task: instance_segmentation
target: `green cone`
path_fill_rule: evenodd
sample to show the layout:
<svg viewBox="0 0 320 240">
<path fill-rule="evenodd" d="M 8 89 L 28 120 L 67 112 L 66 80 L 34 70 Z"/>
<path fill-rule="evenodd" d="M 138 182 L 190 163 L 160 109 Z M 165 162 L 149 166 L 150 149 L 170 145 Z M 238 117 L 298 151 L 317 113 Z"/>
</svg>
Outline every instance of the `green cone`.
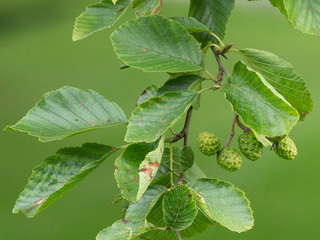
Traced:
<svg viewBox="0 0 320 240">
<path fill-rule="evenodd" d="M 211 156 L 217 154 L 220 148 L 220 140 L 214 134 L 207 132 L 203 132 L 199 134 L 198 140 L 199 148 L 200 152 L 204 154 L 204 155 Z"/>
<path fill-rule="evenodd" d="M 261 142 L 259 142 L 252 131 L 251 131 L 241 135 L 238 139 L 239 148 L 242 154 L 248 159 L 253 161 L 257 160 L 261 157 L 263 149 L 263 146 Z"/>
<path fill-rule="evenodd" d="M 287 137 L 281 140 L 282 141 L 277 142 L 277 145 L 274 150 L 277 155 L 282 158 L 288 160 L 293 160 L 297 154 L 298 153 L 297 150 L 296 146 L 292 139 L 289 137 Z"/>
<path fill-rule="evenodd" d="M 241 168 L 242 163 L 242 159 L 240 153 L 232 147 L 230 146 L 229 146 L 222 148 L 222 150 L 218 153 L 217 158 L 217 162 L 220 166 L 226 170 L 231 171 L 235 171 Z"/>
</svg>

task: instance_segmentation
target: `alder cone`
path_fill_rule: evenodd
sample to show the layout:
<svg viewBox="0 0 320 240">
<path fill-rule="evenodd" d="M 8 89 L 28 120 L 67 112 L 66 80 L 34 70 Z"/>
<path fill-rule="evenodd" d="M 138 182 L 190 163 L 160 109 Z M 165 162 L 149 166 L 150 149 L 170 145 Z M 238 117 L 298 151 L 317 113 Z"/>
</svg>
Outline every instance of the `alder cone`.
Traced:
<svg viewBox="0 0 320 240">
<path fill-rule="evenodd" d="M 259 142 L 252 131 L 251 131 L 241 135 L 238 139 L 239 148 L 242 154 L 248 159 L 252 161 L 258 160 L 261 156 L 263 151 L 263 146 L 261 142 Z"/>
<path fill-rule="evenodd" d="M 198 138 L 199 151 L 205 155 L 210 156 L 217 154 L 220 148 L 220 140 L 214 134 L 207 132 L 201 132 Z"/>
<path fill-rule="evenodd" d="M 217 162 L 219 165 L 221 167 L 226 170 L 231 171 L 235 171 L 241 168 L 242 162 L 242 158 L 239 152 L 231 146 L 227 146 L 227 147 L 222 148 L 220 152 L 217 155 Z"/>
<path fill-rule="evenodd" d="M 289 137 L 287 137 L 277 142 L 277 146 L 274 149 L 275 153 L 280 157 L 287 160 L 293 160 L 298 153 L 297 150 L 296 146 L 292 139 Z"/>
</svg>

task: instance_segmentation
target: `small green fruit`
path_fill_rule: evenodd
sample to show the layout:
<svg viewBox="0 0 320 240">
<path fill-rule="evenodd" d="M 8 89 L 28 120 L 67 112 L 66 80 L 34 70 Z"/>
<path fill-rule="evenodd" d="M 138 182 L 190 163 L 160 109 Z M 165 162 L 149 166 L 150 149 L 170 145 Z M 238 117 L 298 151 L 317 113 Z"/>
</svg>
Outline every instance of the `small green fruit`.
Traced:
<svg viewBox="0 0 320 240">
<path fill-rule="evenodd" d="M 220 166 L 226 170 L 231 171 L 235 171 L 241 168 L 242 163 L 242 159 L 240 153 L 231 146 L 229 146 L 222 148 L 222 150 L 218 153 L 217 158 L 217 162 Z"/>
<path fill-rule="evenodd" d="M 199 149 L 199 151 L 205 155 L 210 156 L 217 154 L 220 148 L 220 140 L 214 134 L 206 132 L 201 132 L 198 138 Z"/>
<path fill-rule="evenodd" d="M 257 160 L 261 157 L 263 149 L 263 146 L 261 142 L 259 142 L 252 131 L 251 131 L 241 135 L 238 139 L 239 148 L 242 154 L 248 159 L 253 161 Z"/>
<path fill-rule="evenodd" d="M 297 150 L 296 146 L 292 139 L 289 137 L 287 137 L 277 142 L 277 146 L 274 149 L 275 153 L 280 157 L 287 160 L 293 160 L 297 154 L 298 153 Z"/>
</svg>

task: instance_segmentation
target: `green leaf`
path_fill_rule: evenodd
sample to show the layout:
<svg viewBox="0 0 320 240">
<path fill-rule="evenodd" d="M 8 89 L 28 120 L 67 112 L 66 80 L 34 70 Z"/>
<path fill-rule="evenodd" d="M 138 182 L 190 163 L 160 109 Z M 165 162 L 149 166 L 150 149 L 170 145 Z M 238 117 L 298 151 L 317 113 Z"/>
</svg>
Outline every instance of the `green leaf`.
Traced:
<svg viewBox="0 0 320 240">
<path fill-rule="evenodd" d="M 113 43 L 115 51 L 120 59 L 130 66 L 141 69 L 148 72 L 184 72 L 200 70 L 204 68 L 204 58 L 198 43 L 180 24 L 173 20 L 168 19 L 158 15 L 153 15 L 155 16 L 144 17 L 133 20 L 123 25 L 110 36 Z"/>
<path fill-rule="evenodd" d="M 116 4 L 118 0 L 112 0 L 113 3 Z"/>
<path fill-rule="evenodd" d="M 186 18 L 188 17 L 173 17 L 170 19 L 173 19 L 178 22 L 183 26 L 185 27 L 188 32 L 200 32 L 211 33 L 210 29 L 205 25 L 200 22 L 196 19 L 192 17 Z"/>
<path fill-rule="evenodd" d="M 56 154 L 48 158 L 41 164 L 34 169 L 26 187 L 19 197 L 13 209 L 13 213 L 18 213 L 21 211 L 25 213 L 27 217 L 32 217 L 46 208 L 65 194 L 73 187 L 81 181 L 104 161 L 108 157 L 113 153 L 119 150 L 121 148 L 114 148 L 109 146 L 92 143 L 87 143 L 80 147 L 62 148 Z"/>
<path fill-rule="evenodd" d="M 199 207 L 198 208 L 198 213 L 191 226 L 179 232 L 183 240 L 184 239 L 185 239 L 193 237 L 196 235 L 205 231 L 208 230 L 209 227 L 213 226 L 215 222 L 213 221 L 205 215 Z"/>
<path fill-rule="evenodd" d="M 99 240 L 122 240 L 133 239 L 143 233 L 143 232 L 148 230 L 149 226 L 143 221 L 122 220 L 118 220 L 111 226 L 103 230 L 97 235 L 96 239 Z"/>
<path fill-rule="evenodd" d="M 137 106 L 144 102 L 148 101 L 151 98 L 157 96 L 157 92 L 158 88 L 154 85 L 152 85 L 142 92 L 136 101 L 136 104 Z"/>
<path fill-rule="evenodd" d="M 271 4 L 275 7 L 279 8 L 280 12 L 285 16 L 288 17 L 287 13 L 287 9 L 286 11 L 283 0 L 269 0 Z"/>
<path fill-rule="evenodd" d="M 147 218 L 149 222 L 153 223 L 159 230 L 154 229 L 149 231 L 145 234 L 139 237 L 145 239 L 160 239 L 158 240 L 169 239 L 167 240 L 177 239 L 175 232 L 172 228 L 167 227 L 163 219 L 163 212 L 162 208 L 163 202 L 163 194 L 157 202 L 149 214 Z M 215 223 L 210 218 L 205 215 L 201 209 L 197 207 L 198 213 L 191 226 L 181 231 L 180 232 L 181 236 L 183 239 L 192 237 L 198 234 L 203 232 Z"/>
<path fill-rule="evenodd" d="M 150 184 L 155 176 L 158 170 L 161 163 L 162 157 L 162 155 L 164 151 L 164 143 L 165 139 L 166 138 L 162 137 L 157 148 L 153 151 L 148 153 L 145 158 L 143 162 L 140 164 L 139 171 L 140 169 L 139 176 L 139 183 L 140 181 L 137 197 L 137 201 L 141 198 L 144 193 L 148 188 Z"/>
<path fill-rule="evenodd" d="M 140 236 L 141 239 L 150 240 L 150 239 L 155 240 L 179 240 L 175 230 L 174 232 L 174 230 L 170 228 L 171 229 L 151 229 L 148 231 L 147 231 Z"/>
<path fill-rule="evenodd" d="M 164 195 L 162 195 L 158 200 L 152 209 L 148 214 L 147 219 L 147 221 L 151 223 L 156 227 L 164 227 L 167 225 L 164 223 L 163 216 L 163 209 L 162 211 L 163 201 Z"/>
<path fill-rule="evenodd" d="M 301 1 L 293 0 L 281 0 L 277 1 L 273 0 L 270 0 L 273 6 L 278 7 L 283 15 L 285 15 L 291 24 L 296 28 L 302 31 L 302 32 L 318 36 L 320 36 L 320 2 L 313 0 L 299 0 Z"/>
<path fill-rule="evenodd" d="M 242 119 L 245 125 L 254 130 L 258 135 L 271 136 L 280 136 L 288 134 L 299 119 L 299 113 L 277 92 L 274 89 L 261 75 L 250 69 L 243 63 L 239 61 L 234 67 L 233 73 L 228 80 L 228 85 L 223 86 L 222 88 L 226 95 L 227 100 L 232 104 L 234 110 Z"/>
<path fill-rule="evenodd" d="M 156 184 L 160 184 L 166 186 L 170 183 L 170 150 L 166 147 L 163 154 L 161 163 L 157 173 L 155 177 L 154 176 L 154 181 Z M 179 174 L 183 169 L 181 161 L 183 148 L 179 147 L 173 147 L 173 166 L 174 182 L 178 181 Z M 196 164 L 194 162 L 193 166 L 185 171 L 184 182 L 188 182 L 196 180 L 196 179 L 206 177 L 206 176 Z"/>
<path fill-rule="evenodd" d="M 126 219 L 135 220 L 142 220 L 146 219 L 147 216 L 155 205 L 159 199 L 165 192 L 167 190 L 166 187 L 157 185 L 151 185 L 145 192 L 143 195 L 140 199 L 140 200 L 135 203 L 131 203 L 128 208 L 126 212 Z"/>
<path fill-rule="evenodd" d="M 133 0 L 132 2 L 132 6 L 134 10 L 136 17 L 141 17 L 146 16 L 151 14 L 154 9 L 155 9 L 159 2 L 159 0 Z"/>
<path fill-rule="evenodd" d="M 93 4 L 88 6 L 84 12 L 76 18 L 75 24 L 73 32 L 73 41 L 81 40 L 86 37 L 97 31 L 105 29 L 111 27 L 125 11 L 129 4 L 130 4 L 131 0 L 117 0 L 115 4 L 114 3 L 115 0 L 102 0 L 101 2 Z"/>
<path fill-rule="evenodd" d="M 234 0 L 190 0 L 189 17 L 193 17 L 205 25 L 222 40 L 223 40 L 225 34 L 226 28 L 231 12 L 234 7 Z M 207 33 L 196 33 L 194 35 L 199 42 L 203 43 L 209 41 L 213 43 L 219 43 L 215 37 Z"/>
<path fill-rule="evenodd" d="M 182 171 L 185 171 L 193 166 L 194 162 L 194 154 L 192 149 L 191 146 L 187 146 L 189 147 L 183 147 L 181 152 L 180 159 L 180 163 L 182 167 Z"/>
<path fill-rule="evenodd" d="M 301 1 L 293 0 L 284 0 L 285 6 L 287 10 L 288 15 L 288 19 L 292 22 L 295 27 L 305 33 L 311 34 L 313 35 L 320 36 L 320 2 L 315 0 L 299 0 Z"/>
<path fill-rule="evenodd" d="M 5 130 L 14 130 L 28 133 L 30 135 L 38 137 L 40 141 L 44 142 L 58 140 L 75 135 L 76 134 L 88 131 L 127 123 L 127 119 L 123 111 L 116 103 L 110 102 L 97 93 L 91 90 L 84 91 L 73 87 L 63 87 L 63 88 L 45 94 L 41 100 L 29 111 L 25 117 L 16 124 L 12 126 L 8 126 Z"/>
<path fill-rule="evenodd" d="M 160 152 L 163 143 L 156 142 L 154 143 L 147 143 L 133 144 L 128 146 L 122 154 L 115 162 L 116 168 L 115 173 L 115 177 L 123 197 L 130 201 L 137 202 L 137 197 L 139 190 L 139 183 L 141 180 L 139 176 L 140 172 L 141 163 L 148 159 L 149 159 L 151 165 L 148 170 L 152 176 L 156 173 L 157 169 L 156 164 L 158 166 L 161 162 L 161 155 L 159 159 L 152 159 L 153 155 L 153 151 Z M 152 165 L 151 160 L 155 162 Z"/>
<path fill-rule="evenodd" d="M 170 78 L 167 82 L 165 82 L 163 86 L 159 88 L 157 92 L 157 96 L 160 96 L 168 92 L 180 91 L 185 90 L 194 90 L 195 86 L 196 86 L 204 79 L 200 76 L 196 75 L 185 75 L 174 78 Z"/>
<path fill-rule="evenodd" d="M 191 225 L 196 217 L 198 211 L 196 207 L 196 203 L 193 198 L 194 197 L 190 190 L 187 186 L 183 185 L 179 185 L 172 189 L 166 193 L 163 199 L 163 206 L 162 206 L 164 214 L 164 221 L 166 225 L 172 227 L 175 231 L 180 231 L 185 229 Z"/>
<path fill-rule="evenodd" d="M 169 92 L 157 97 L 152 98 L 145 102 L 139 105 L 133 113 L 130 119 L 125 138 L 125 141 L 130 142 L 154 142 L 179 120 L 182 115 L 187 111 L 192 104 L 197 98 L 198 92 L 187 90 L 176 92 Z"/>
<path fill-rule="evenodd" d="M 283 96 L 300 114 L 300 119 L 303 120 L 305 115 L 309 114 L 312 110 L 312 102 L 310 90 L 307 87 L 304 79 L 295 72 L 291 64 L 287 62 L 275 55 L 271 53 L 264 51 L 253 49 L 244 49 L 240 51 L 246 58 L 256 71 L 263 75 L 266 81 L 267 80 L 269 84 L 273 86 L 275 90 Z"/>
<path fill-rule="evenodd" d="M 232 231 L 241 232 L 251 229 L 253 225 L 252 211 L 249 205 L 249 201 L 245 196 L 243 192 L 236 188 L 231 184 L 227 182 L 222 181 L 215 179 L 207 179 L 200 179 L 188 185 L 192 188 L 204 199 L 213 219 L 223 226 L 227 228 Z"/>
</svg>

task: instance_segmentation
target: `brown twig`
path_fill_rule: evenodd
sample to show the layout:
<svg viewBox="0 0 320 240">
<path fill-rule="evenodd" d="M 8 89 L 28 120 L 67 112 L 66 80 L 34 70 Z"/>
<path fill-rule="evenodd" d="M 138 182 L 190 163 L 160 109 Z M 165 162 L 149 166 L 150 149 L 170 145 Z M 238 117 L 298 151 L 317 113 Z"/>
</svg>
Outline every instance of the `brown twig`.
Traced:
<svg viewBox="0 0 320 240">
<path fill-rule="evenodd" d="M 166 139 L 166 143 L 167 142 L 173 143 L 178 141 L 184 138 L 184 147 L 188 147 L 188 136 L 190 124 L 193 109 L 192 105 L 188 110 L 184 126 L 180 133 L 179 133 L 175 136 L 171 138 Z M 181 170 L 180 172 L 177 185 L 179 185 L 183 184 L 183 180 L 184 174 Z"/>
<path fill-rule="evenodd" d="M 151 14 L 152 15 L 156 14 L 160 8 L 161 11 L 162 5 L 162 0 L 159 0 L 159 4 L 155 7 Z"/>
<path fill-rule="evenodd" d="M 179 231 L 176 231 L 176 233 L 178 237 L 179 240 L 182 240 L 181 236 Z"/>
<path fill-rule="evenodd" d="M 223 79 L 223 74 L 225 74 L 228 78 L 230 75 L 229 73 L 223 65 L 221 59 L 220 60 L 220 55 L 224 56 L 224 53 L 219 52 L 216 48 L 215 46 L 211 46 L 211 48 L 213 52 L 219 68 L 219 73 L 217 79 L 217 84 L 220 85 L 220 84 Z"/>
<path fill-rule="evenodd" d="M 277 142 L 274 142 L 271 148 L 270 149 L 270 150 L 274 150 L 277 146 Z"/>
<path fill-rule="evenodd" d="M 239 117 L 237 114 L 236 122 L 239 127 L 244 131 L 244 133 L 250 132 L 252 130 L 250 128 L 241 123 L 240 119 L 239 121 Z"/>
<path fill-rule="evenodd" d="M 226 147 L 229 146 L 230 143 L 235 134 L 234 129 L 236 121 L 236 120 L 238 117 L 238 115 L 236 114 L 234 114 L 233 120 L 232 122 L 231 131 L 229 136 L 224 146 Z"/>
<path fill-rule="evenodd" d="M 172 143 L 177 142 L 183 138 L 184 138 L 184 146 L 187 147 L 188 145 L 188 134 L 191 118 L 193 109 L 192 105 L 188 110 L 184 126 L 180 133 L 179 132 L 176 136 L 166 139 L 166 142 L 168 142 Z"/>
</svg>

